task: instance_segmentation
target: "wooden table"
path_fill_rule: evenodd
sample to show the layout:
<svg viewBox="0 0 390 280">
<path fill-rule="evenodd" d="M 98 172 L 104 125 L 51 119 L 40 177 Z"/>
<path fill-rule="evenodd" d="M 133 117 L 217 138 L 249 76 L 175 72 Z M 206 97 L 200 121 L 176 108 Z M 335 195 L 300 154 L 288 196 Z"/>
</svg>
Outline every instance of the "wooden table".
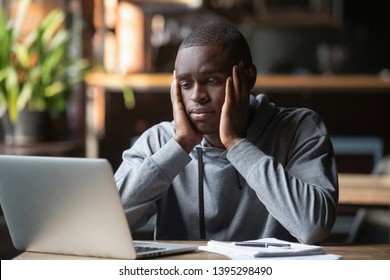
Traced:
<svg viewBox="0 0 390 280">
<path fill-rule="evenodd" d="M 390 260 L 390 244 L 359 245 L 355 244 L 354 245 L 340 246 L 324 246 L 326 253 L 341 255 L 342 259 L 349 260 Z M 154 259 L 175 260 L 226 260 L 226 257 L 218 254 L 201 251 L 197 251 L 189 253 L 156 258 Z M 50 260 L 55 259 L 59 260 L 76 259 L 92 259 L 94 258 L 86 257 L 74 256 L 50 254 L 27 252 L 25 252 L 14 258 L 18 260 Z M 176 241 L 174 242 L 190 243 L 201 247 L 207 243 L 204 241 Z"/>
<path fill-rule="evenodd" d="M 339 204 L 361 205 L 372 206 L 390 206 L 390 175 L 381 175 L 359 174 L 339 174 Z"/>
</svg>

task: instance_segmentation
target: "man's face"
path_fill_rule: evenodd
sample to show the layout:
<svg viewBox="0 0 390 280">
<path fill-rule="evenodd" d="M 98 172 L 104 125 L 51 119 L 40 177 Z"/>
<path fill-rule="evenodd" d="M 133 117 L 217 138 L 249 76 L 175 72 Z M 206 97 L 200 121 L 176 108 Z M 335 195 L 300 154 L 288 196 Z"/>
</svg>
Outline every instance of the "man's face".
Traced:
<svg viewBox="0 0 390 280">
<path fill-rule="evenodd" d="M 225 95 L 226 79 L 232 74 L 232 68 L 234 64 L 228 50 L 222 47 L 214 46 L 197 46 L 181 49 L 178 53 L 175 65 L 175 72 L 178 84 L 179 84 L 183 101 L 186 109 L 187 114 L 193 126 L 200 132 L 206 135 L 213 134 L 219 134 L 219 126 L 222 107 L 225 99 Z"/>
</svg>

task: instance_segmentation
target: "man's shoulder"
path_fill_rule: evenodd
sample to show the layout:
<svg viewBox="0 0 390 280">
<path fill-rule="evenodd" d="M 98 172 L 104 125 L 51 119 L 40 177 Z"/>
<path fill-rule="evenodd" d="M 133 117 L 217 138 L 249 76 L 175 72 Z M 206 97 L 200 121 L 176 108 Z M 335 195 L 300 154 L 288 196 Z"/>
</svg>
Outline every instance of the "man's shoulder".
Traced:
<svg viewBox="0 0 390 280">
<path fill-rule="evenodd" d="M 275 118 L 276 117 L 297 118 L 303 117 L 312 118 L 319 118 L 319 116 L 316 112 L 311 109 L 304 107 L 286 107 L 282 105 L 274 103 L 269 99 L 267 95 L 263 94 L 259 94 L 251 98 L 251 105 L 257 108 L 263 115 L 265 111 L 269 114 L 273 114 Z"/>
<path fill-rule="evenodd" d="M 168 121 L 164 121 L 153 125 L 147 129 L 141 134 L 138 136 L 134 137 L 136 141 L 134 142 L 136 149 L 142 149 L 146 147 L 153 149 L 160 148 L 171 139 L 174 134 L 175 130 L 174 124 Z"/>
<path fill-rule="evenodd" d="M 319 115 L 313 110 L 309 108 L 303 107 L 277 107 L 278 114 L 283 114 L 281 115 L 289 116 L 292 118 L 299 118 L 316 119 L 320 119 Z"/>
<path fill-rule="evenodd" d="M 278 107 L 278 114 L 286 121 L 295 125 L 297 129 L 302 129 L 308 131 L 318 130 L 321 131 L 321 134 L 327 134 L 327 130 L 325 124 L 317 112 L 309 108 L 302 107 L 294 108 L 284 108 Z"/>
<path fill-rule="evenodd" d="M 175 131 L 175 127 L 173 122 L 167 121 L 163 121 L 159 123 L 153 125 L 144 132 L 143 135 L 148 137 L 158 136 L 159 138 L 164 137 L 165 137 L 168 139 L 172 137 L 173 134 L 174 136 Z"/>
<path fill-rule="evenodd" d="M 144 133 L 159 133 L 164 132 L 169 133 L 174 132 L 175 128 L 174 123 L 169 121 L 162 121 L 162 122 L 155 124 L 151 125 Z"/>
<path fill-rule="evenodd" d="M 173 121 L 163 121 L 153 126 L 155 127 L 155 128 L 159 130 L 173 131 L 175 130 L 175 126 Z"/>
</svg>

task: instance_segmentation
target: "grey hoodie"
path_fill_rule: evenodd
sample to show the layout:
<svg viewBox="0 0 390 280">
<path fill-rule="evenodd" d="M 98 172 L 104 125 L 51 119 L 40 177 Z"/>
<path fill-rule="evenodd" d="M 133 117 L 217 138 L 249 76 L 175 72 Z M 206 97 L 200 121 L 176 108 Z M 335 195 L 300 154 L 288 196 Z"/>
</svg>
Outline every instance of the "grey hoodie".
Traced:
<svg viewBox="0 0 390 280">
<path fill-rule="evenodd" d="M 311 244 L 321 241 L 329 234 L 335 221 L 338 198 L 337 174 L 331 142 L 324 125 L 317 114 L 307 109 L 295 109 L 279 108 L 268 102 L 264 95 L 259 95 L 251 100 L 251 106 L 257 108 L 247 132 L 247 137 L 238 142 L 230 151 L 210 146 L 205 138 L 188 155 L 174 139 L 175 127 L 173 122 L 163 122 L 152 127 L 143 134 L 132 147 L 123 153 L 123 162 L 115 174 L 115 178 L 129 224 L 133 230 L 144 224 L 153 213 L 158 212 L 155 239 L 198 240 L 244 240 L 271 237 Z"/>
</svg>

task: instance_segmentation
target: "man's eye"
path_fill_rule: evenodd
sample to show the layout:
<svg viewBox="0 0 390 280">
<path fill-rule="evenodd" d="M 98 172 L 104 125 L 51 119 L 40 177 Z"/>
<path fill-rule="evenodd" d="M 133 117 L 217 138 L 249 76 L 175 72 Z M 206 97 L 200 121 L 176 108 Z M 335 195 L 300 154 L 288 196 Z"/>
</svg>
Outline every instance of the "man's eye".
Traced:
<svg viewBox="0 0 390 280">
<path fill-rule="evenodd" d="M 187 89 L 191 88 L 191 84 L 188 82 L 182 82 L 181 81 L 180 86 L 182 89 Z"/>
<path fill-rule="evenodd" d="M 211 78 L 209 80 L 208 78 L 208 83 L 212 85 L 219 85 L 220 84 L 220 80 L 219 79 Z"/>
</svg>

